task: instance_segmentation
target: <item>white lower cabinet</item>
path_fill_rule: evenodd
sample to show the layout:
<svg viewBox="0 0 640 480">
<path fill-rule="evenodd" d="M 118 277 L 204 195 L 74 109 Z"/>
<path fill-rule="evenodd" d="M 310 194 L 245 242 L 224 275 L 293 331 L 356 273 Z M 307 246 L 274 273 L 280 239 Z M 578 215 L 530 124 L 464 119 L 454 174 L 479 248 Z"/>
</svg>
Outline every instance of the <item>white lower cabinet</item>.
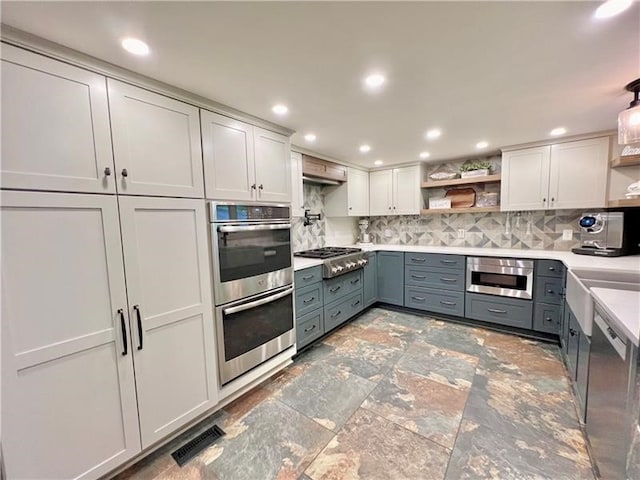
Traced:
<svg viewBox="0 0 640 480">
<path fill-rule="evenodd" d="M 198 200 L 29 192 L 2 192 L 2 387 L 3 454 L 8 478 L 96 478 L 110 471 L 216 404 L 217 392 L 216 372 L 204 201 Z"/>
</svg>

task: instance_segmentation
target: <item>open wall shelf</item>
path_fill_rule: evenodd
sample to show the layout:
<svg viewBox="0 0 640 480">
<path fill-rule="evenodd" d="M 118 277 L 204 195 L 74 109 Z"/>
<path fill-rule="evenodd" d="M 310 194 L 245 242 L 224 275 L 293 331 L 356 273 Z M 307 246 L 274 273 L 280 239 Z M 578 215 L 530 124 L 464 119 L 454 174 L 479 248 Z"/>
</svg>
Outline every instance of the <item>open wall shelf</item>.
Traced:
<svg viewBox="0 0 640 480">
<path fill-rule="evenodd" d="M 423 182 L 421 185 L 422 188 L 440 188 L 445 187 L 472 184 L 492 183 L 496 183 L 501 181 L 501 174 L 495 174 L 493 175 L 481 176 L 465 178 L 460 178 L 448 180 L 433 181 Z"/>
<path fill-rule="evenodd" d="M 496 212 L 500 212 L 500 206 L 493 206 L 489 207 L 473 207 L 459 208 L 437 209 L 421 209 L 421 215 L 435 215 L 440 214 L 463 213 L 477 213 Z"/>
</svg>

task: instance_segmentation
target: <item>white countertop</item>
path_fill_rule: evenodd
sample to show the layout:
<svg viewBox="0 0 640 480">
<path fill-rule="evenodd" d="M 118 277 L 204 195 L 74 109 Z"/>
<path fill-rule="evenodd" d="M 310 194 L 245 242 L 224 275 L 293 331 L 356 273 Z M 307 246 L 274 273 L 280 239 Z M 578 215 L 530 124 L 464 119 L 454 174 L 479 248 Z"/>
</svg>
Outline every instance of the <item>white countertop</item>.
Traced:
<svg viewBox="0 0 640 480">
<path fill-rule="evenodd" d="M 323 261 L 324 260 L 311 258 L 294 257 L 293 261 L 294 265 L 294 271 L 298 271 L 320 265 L 322 265 Z"/>
<path fill-rule="evenodd" d="M 622 290 L 602 288 L 592 288 L 591 293 L 597 304 L 631 341 L 637 346 L 639 345 L 640 335 L 640 292 L 636 291 Z"/>
</svg>

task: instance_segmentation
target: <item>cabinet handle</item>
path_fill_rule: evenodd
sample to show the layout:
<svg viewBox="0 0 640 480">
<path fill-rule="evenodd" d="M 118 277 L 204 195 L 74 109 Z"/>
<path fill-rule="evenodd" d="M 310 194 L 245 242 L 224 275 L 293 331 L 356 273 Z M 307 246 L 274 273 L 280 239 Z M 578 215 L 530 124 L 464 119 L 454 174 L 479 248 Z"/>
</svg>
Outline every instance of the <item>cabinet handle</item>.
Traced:
<svg viewBox="0 0 640 480">
<path fill-rule="evenodd" d="M 126 329 L 126 324 L 123 309 L 118 309 L 117 312 L 120 316 L 121 325 L 122 333 L 123 348 L 122 355 L 126 356 L 128 352 L 128 343 Z"/>
<path fill-rule="evenodd" d="M 105 167 L 104 171 L 104 175 L 106 176 L 110 176 L 111 175 L 111 171 L 110 167 Z"/>
<path fill-rule="evenodd" d="M 418 262 L 422 263 L 426 261 L 426 258 L 418 258 L 412 257 L 411 260 L 413 262 Z"/>
<path fill-rule="evenodd" d="M 315 296 L 314 298 L 313 296 L 308 299 L 304 300 L 303 301 L 304 304 L 311 302 L 315 300 Z"/>
<path fill-rule="evenodd" d="M 254 190 L 256 190 L 256 185 L 255 183 L 251 185 L 251 189 Z"/>
<path fill-rule="evenodd" d="M 358 300 L 356 301 L 350 305 L 353 307 L 355 307 L 360 304 L 360 300 Z"/>
<path fill-rule="evenodd" d="M 570 328 L 569 327 L 569 332 L 571 336 L 575 336 L 577 332 L 574 329 Z"/>
<path fill-rule="evenodd" d="M 122 177 L 128 177 L 128 172 L 126 168 L 125 168 L 123 169 L 122 169 L 121 173 Z"/>
<path fill-rule="evenodd" d="M 315 329 L 316 327 L 315 323 L 314 325 L 311 326 L 311 327 L 304 329 L 304 332 L 307 333 Z"/>
<path fill-rule="evenodd" d="M 396 206 L 393 206 L 393 210 L 396 210 Z"/>
<path fill-rule="evenodd" d="M 619 337 L 618 336 L 611 327 L 607 327 L 607 331 L 613 340 L 614 340 Z"/>
<path fill-rule="evenodd" d="M 360 280 L 360 278 L 356 278 L 352 280 L 349 282 L 353 285 L 357 284 Z"/>
<path fill-rule="evenodd" d="M 387 208 L 390 210 L 393 208 L 390 206 Z"/>
<path fill-rule="evenodd" d="M 347 208 L 350 210 L 352 210 L 352 207 Z"/>
<path fill-rule="evenodd" d="M 554 321 L 553 320 L 551 317 L 547 317 L 546 316 L 545 321 L 550 322 Z"/>
<path fill-rule="evenodd" d="M 542 202 L 543 200 L 543 207 L 546 202 L 546 198 L 547 197 L 543 198 Z"/>
<path fill-rule="evenodd" d="M 307 276 L 303 276 L 302 279 L 302 280 L 307 281 L 315 277 L 313 276 L 315 275 L 311 275 Z"/>
<path fill-rule="evenodd" d="M 341 313 L 341 311 L 339 310 L 330 316 L 332 317 L 330 318 L 334 318 L 340 315 Z"/>
<path fill-rule="evenodd" d="M 334 293 L 340 290 L 341 288 L 341 287 L 339 284 L 338 286 L 329 290 L 332 293 Z"/>
<path fill-rule="evenodd" d="M 411 298 L 418 301 L 424 301 L 427 300 L 423 297 L 412 296 Z"/>
<path fill-rule="evenodd" d="M 411 274 L 412 278 L 419 279 L 426 279 L 426 276 L 420 275 Z"/>
<path fill-rule="evenodd" d="M 143 334 L 142 325 L 141 314 L 140 310 L 139 305 L 134 305 L 134 309 L 136 313 L 138 330 L 139 344 L 137 348 L 138 350 L 142 350 L 143 348 Z"/>
<path fill-rule="evenodd" d="M 504 310 L 488 308 L 487 310 L 490 312 L 495 313 L 505 314 L 508 313 Z"/>
<path fill-rule="evenodd" d="M 550 266 L 549 268 L 548 266 L 548 270 L 551 271 L 555 271 L 555 267 Z"/>
<path fill-rule="evenodd" d="M 554 294 L 554 291 L 552 290 L 547 290 L 547 294 Z"/>
<path fill-rule="evenodd" d="M 441 299 L 440 303 L 444 305 L 451 306 L 455 306 L 456 304 L 455 302 L 443 301 Z"/>
<path fill-rule="evenodd" d="M 555 199 L 553 196 L 551 199 L 551 203 L 554 203 Z"/>
<path fill-rule="evenodd" d="M 440 260 L 440 263 L 445 264 L 455 264 L 458 262 L 454 260 Z"/>
<path fill-rule="evenodd" d="M 261 190 L 265 189 L 264 188 L 263 184 L 261 184 L 257 187 Z"/>
<path fill-rule="evenodd" d="M 444 282 L 455 282 L 458 280 L 454 278 L 440 277 L 440 280 Z"/>
</svg>

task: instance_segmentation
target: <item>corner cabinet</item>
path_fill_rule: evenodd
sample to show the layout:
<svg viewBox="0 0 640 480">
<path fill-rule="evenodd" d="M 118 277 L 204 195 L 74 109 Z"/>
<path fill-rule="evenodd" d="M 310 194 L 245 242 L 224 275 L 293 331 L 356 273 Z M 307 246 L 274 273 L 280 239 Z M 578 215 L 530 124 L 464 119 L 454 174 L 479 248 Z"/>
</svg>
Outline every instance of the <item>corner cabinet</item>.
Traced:
<svg viewBox="0 0 640 480">
<path fill-rule="evenodd" d="M 287 203 L 291 202 L 291 170 L 290 141 L 288 137 L 235 120 L 209 111 L 201 110 L 202 141 L 206 198 L 222 200 L 237 200 L 279 202 Z"/>
<path fill-rule="evenodd" d="M 419 215 L 422 207 L 421 178 L 421 170 L 420 165 L 372 172 L 369 175 L 370 183 L 369 192 L 370 200 L 369 204 L 371 216 L 390 215 Z"/>
<path fill-rule="evenodd" d="M 501 210 L 506 211 L 559 209 L 584 208 L 601 208 L 606 206 L 606 194 L 609 148 L 609 136 L 505 152 L 502 157 Z"/>
<path fill-rule="evenodd" d="M 328 186 L 324 188 L 325 200 L 325 215 L 329 217 L 364 216 L 369 216 L 369 173 L 355 168 L 347 167 L 347 182 L 340 185 L 332 187 Z"/>
</svg>

